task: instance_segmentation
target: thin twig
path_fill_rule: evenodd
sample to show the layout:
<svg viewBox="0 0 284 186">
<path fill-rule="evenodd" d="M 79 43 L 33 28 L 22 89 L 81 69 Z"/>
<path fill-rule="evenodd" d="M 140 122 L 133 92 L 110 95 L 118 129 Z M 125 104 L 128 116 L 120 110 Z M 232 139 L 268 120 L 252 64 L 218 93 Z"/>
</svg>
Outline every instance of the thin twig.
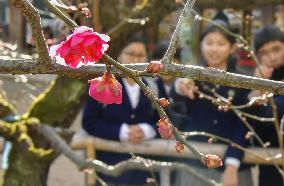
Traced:
<svg viewBox="0 0 284 186">
<path fill-rule="evenodd" d="M 73 29 L 79 26 L 72 20 L 63 13 L 54 5 L 48 0 L 43 0 L 46 5 L 50 10 L 51 11 L 63 21 L 71 28 Z"/>
<path fill-rule="evenodd" d="M 42 31 L 41 20 L 39 13 L 34 7 L 28 0 L 9 0 L 10 3 L 16 7 L 20 8 L 22 12 L 26 18 L 31 27 L 32 31 L 32 37 L 34 41 L 39 55 L 40 61 L 41 62 L 46 64 L 51 62 L 51 58 L 49 57 L 47 44 L 46 44 L 44 36 Z"/>
<path fill-rule="evenodd" d="M 258 121 L 263 122 L 274 122 L 275 119 L 273 118 L 269 118 L 261 117 L 247 113 L 240 110 L 237 111 L 244 116 Z M 272 123 L 267 123 L 270 124 Z"/>
<path fill-rule="evenodd" d="M 174 32 L 173 33 L 168 47 L 166 53 L 165 53 L 162 61 L 164 62 L 162 63 L 170 63 L 173 61 L 175 53 L 176 53 L 176 49 L 178 44 L 179 37 L 182 24 L 185 14 L 192 10 L 193 7 L 196 0 L 188 0 L 185 5 L 181 13 L 177 24 Z"/>
<path fill-rule="evenodd" d="M 104 54 L 104 59 L 105 59 L 111 64 L 117 68 L 122 71 L 135 81 L 141 88 L 148 97 L 148 98 L 154 106 L 158 112 L 161 118 L 165 117 L 166 118 L 170 121 L 168 118 L 167 114 L 165 112 L 160 106 L 157 100 L 159 100 L 158 99 L 153 91 L 149 90 L 151 89 L 145 85 L 136 75 L 133 71 L 125 67 L 117 62 L 113 59 L 108 56 L 109 55 Z M 176 139 L 182 142 L 198 159 L 202 161 L 202 157 L 205 156 L 201 153 L 188 142 L 177 132 L 177 130 L 171 122 L 170 122 L 173 127 L 173 133 Z"/>
<path fill-rule="evenodd" d="M 158 171 L 164 168 L 168 168 L 170 170 L 182 170 L 187 172 L 198 178 L 211 185 L 218 185 L 217 182 L 202 175 L 198 173 L 191 168 L 185 164 L 181 163 L 160 162 L 158 161 L 144 159 L 147 161 L 147 166 L 145 166 L 145 163 L 138 159 L 131 159 L 123 161 L 115 165 L 108 165 L 99 160 L 95 160 L 87 161 L 83 158 L 74 152 L 59 135 L 55 132 L 53 128 L 47 125 L 42 124 L 39 129 L 44 136 L 52 145 L 58 152 L 62 153 L 74 163 L 82 170 L 87 169 L 94 169 L 99 172 L 106 175 L 113 176 L 117 176 L 121 175 L 125 171 L 134 169 L 137 170 L 148 170 L 150 166 L 153 171 Z"/>
<path fill-rule="evenodd" d="M 263 157 L 258 154 L 257 154 L 250 150 L 230 140 L 213 134 L 205 132 L 199 132 L 193 131 L 195 132 L 181 132 L 181 134 L 187 137 L 196 136 L 206 136 L 226 143 L 236 148 L 254 156 L 258 158 L 263 160 L 268 161 L 272 158 L 268 157 Z"/>
<path fill-rule="evenodd" d="M 271 156 L 271 155 L 268 150 L 264 144 L 265 144 L 261 138 L 259 137 L 255 131 L 247 121 L 243 117 L 239 115 L 237 111 L 234 109 L 232 109 L 239 118 L 240 119 L 241 119 L 248 129 L 252 132 L 253 132 L 254 136 L 256 139 L 262 146 L 265 150 L 268 155 Z M 282 171 L 280 167 L 277 163 L 277 162 L 272 160 L 273 164 L 282 176 L 282 177 L 284 176 L 284 172 Z"/>
</svg>

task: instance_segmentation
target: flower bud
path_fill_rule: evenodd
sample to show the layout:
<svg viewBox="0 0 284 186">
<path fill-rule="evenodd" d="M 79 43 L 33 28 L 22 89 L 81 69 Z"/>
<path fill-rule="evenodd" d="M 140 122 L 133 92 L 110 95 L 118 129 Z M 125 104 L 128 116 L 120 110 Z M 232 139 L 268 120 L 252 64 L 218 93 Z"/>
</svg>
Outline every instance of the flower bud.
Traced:
<svg viewBox="0 0 284 186">
<path fill-rule="evenodd" d="M 90 80 L 89 79 L 90 86 L 89 91 L 89 95 L 94 99 L 105 104 L 121 104 L 122 102 L 122 88 L 121 84 L 117 81 L 113 75 L 114 74 L 108 73 L 107 72 L 101 77 L 97 78 Z"/>
<path fill-rule="evenodd" d="M 163 139 L 171 139 L 173 134 L 173 129 L 172 125 L 169 124 L 166 118 L 161 118 L 158 122 L 157 124 L 159 133 Z"/>
<path fill-rule="evenodd" d="M 157 73 L 161 71 L 162 69 L 162 65 L 160 61 L 152 61 L 148 64 L 147 68 L 147 72 L 152 73 Z"/>
<path fill-rule="evenodd" d="M 163 107 L 165 107 L 169 105 L 171 103 L 165 98 L 160 98 L 158 101 L 160 106 Z"/>
<path fill-rule="evenodd" d="M 184 144 L 182 142 L 178 141 L 176 141 L 175 147 L 176 151 L 179 155 L 183 155 L 184 153 Z"/>
<path fill-rule="evenodd" d="M 217 155 L 213 155 L 209 154 L 204 156 L 203 157 L 202 161 L 204 165 L 205 165 L 209 168 L 217 168 L 223 165 L 222 161 Z"/>
</svg>

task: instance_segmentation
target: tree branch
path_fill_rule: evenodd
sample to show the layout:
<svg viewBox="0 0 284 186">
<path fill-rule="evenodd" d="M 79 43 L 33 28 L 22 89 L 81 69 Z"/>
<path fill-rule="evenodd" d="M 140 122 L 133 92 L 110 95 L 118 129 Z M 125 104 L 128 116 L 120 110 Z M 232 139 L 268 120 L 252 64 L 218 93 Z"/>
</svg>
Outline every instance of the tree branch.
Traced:
<svg viewBox="0 0 284 186">
<path fill-rule="evenodd" d="M 33 155 L 35 155 L 35 157 L 40 158 L 51 153 L 53 151 L 51 150 L 46 150 L 42 148 L 36 148 L 34 143 L 30 136 L 28 134 L 28 127 L 31 127 L 36 125 L 39 124 L 39 120 L 38 120 L 34 118 L 30 118 L 28 119 L 21 120 L 13 123 L 9 123 L 2 120 L 0 120 L 0 136 L 2 136 L 6 139 L 15 143 L 19 144 L 23 149 L 27 151 Z"/>
<path fill-rule="evenodd" d="M 195 80 L 204 81 L 215 84 L 234 87 L 256 90 L 271 92 L 275 94 L 279 94 L 284 95 L 284 82 L 268 80 L 254 77 L 231 73 L 226 72 L 221 70 L 210 68 L 206 68 L 198 66 L 187 65 L 169 64 L 163 65 L 163 70 L 159 73 L 162 75 L 169 74 L 173 76 L 190 78 Z M 60 65 L 51 63 L 49 64 L 38 64 L 37 60 L 23 59 L 0 59 L 0 73 L 7 74 L 54 74 L 64 76 L 73 77 L 81 79 L 88 79 L 92 78 L 96 76 L 101 76 L 105 71 L 105 65 L 100 64 L 96 64 L 92 66 L 86 66 L 76 69 L 72 69 L 65 66 Z M 143 64 L 134 64 L 124 65 L 127 67 L 134 70 L 143 71 L 147 68 L 148 63 Z M 118 70 L 112 67 L 112 73 L 118 76 L 122 76 L 122 73 Z M 153 77 L 159 75 L 159 74 L 139 73 L 140 76 L 151 76 Z"/>
<path fill-rule="evenodd" d="M 48 0 L 43 0 L 43 1 L 50 10 L 63 21 L 72 29 L 74 29 L 75 27 L 79 27 L 78 26 L 74 21 L 69 18 L 63 13 L 54 5 Z"/>
<path fill-rule="evenodd" d="M 182 22 L 186 14 L 187 13 L 191 11 L 196 0 L 188 0 L 185 5 L 180 15 L 178 22 L 174 31 L 171 38 L 170 43 L 166 52 L 163 58 L 163 62 L 165 63 L 169 63 L 173 61 L 175 53 L 176 53 L 176 49 L 178 44 Z"/>
<path fill-rule="evenodd" d="M 218 185 L 214 180 L 209 179 L 203 175 L 199 174 L 191 168 L 185 164 L 181 163 L 161 162 L 142 158 L 132 159 L 126 160 L 116 164 L 117 165 L 108 165 L 98 160 L 87 161 L 80 156 L 79 156 L 67 145 L 65 141 L 61 139 L 59 135 L 54 131 L 54 129 L 47 125 L 42 124 L 39 130 L 45 137 L 53 146 L 56 150 L 62 153 L 78 166 L 81 170 L 93 168 L 97 171 L 103 174 L 113 176 L 119 176 L 124 172 L 128 170 L 143 170 L 147 171 L 150 169 L 156 171 L 166 168 L 170 170 L 180 170 L 185 171 L 193 175 L 197 178 L 202 180 L 207 183 L 211 185 Z"/>
<path fill-rule="evenodd" d="M 49 57 L 47 44 L 46 44 L 41 25 L 39 12 L 38 12 L 28 0 L 9 0 L 10 3 L 14 6 L 20 9 L 24 15 L 27 19 L 31 27 L 32 31 L 32 36 L 36 46 L 39 56 L 39 57 L 41 60 L 40 62 L 46 63 L 50 63 L 51 62 L 51 58 Z"/>
</svg>

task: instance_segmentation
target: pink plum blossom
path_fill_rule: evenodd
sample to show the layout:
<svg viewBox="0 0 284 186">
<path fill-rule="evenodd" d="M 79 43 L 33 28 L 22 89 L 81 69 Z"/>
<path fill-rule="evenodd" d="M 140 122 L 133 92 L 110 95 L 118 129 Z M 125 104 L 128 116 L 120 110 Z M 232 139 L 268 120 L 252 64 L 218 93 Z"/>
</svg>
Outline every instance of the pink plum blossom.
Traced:
<svg viewBox="0 0 284 186">
<path fill-rule="evenodd" d="M 64 60 L 63 64 L 67 65 L 72 68 L 78 68 L 80 62 L 85 64 L 93 62 L 98 62 L 102 57 L 105 52 L 109 47 L 108 42 L 110 40 L 109 36 L 102 34 L 97 33 L 92 30 L 94 29 L 84 26 L 82 26 L 75 29 L 73 33 L 67 37 L 65 41 L 61 42 L 60 44 L 51 46 L 49 53 L 52 58 L 57 57 L 56 61 Z"/>
</svg>

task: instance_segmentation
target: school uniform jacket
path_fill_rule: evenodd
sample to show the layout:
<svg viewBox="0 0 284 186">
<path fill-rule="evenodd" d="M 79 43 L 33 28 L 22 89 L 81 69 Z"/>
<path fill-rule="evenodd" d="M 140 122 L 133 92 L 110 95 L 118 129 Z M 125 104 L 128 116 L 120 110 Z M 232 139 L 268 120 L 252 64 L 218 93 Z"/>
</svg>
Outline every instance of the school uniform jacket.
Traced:
<svg viewBox="0 0 284 186">
<path fill-rule="evenodd" d="M 146 123 L 150 124 L 156 131 L 156 124 L 159 118 L 148 99 L 140 88 L 140 96 L 138 106 L 134 109 L 132 108 L 125 86 L 121 79 L 119 81 L 122 86 L 123 96 L 121 104 L 104 105 L 96 101 L 89 97 L 83 111 L 83 127 L 85 131 L 91 135 L 102 138 L 111 140 L 120 141 L 119 136 L 120 128 L 123 123 L 131 124 Z M 99 174 L 102 179 L 107 182 L 119 184 L 129 184 L 133 185 L 140 184 L 146 184 L 146 177 L 151 177 L 149 172 L 135 171 L 131 170 L 118 177 L 110 177 L 105 175 Z M 97 159 L 102 161 L 108 164 L 115 164 L 121 161 L 131 158 L 131 154 L 122 154 L 111 152 L 107 152 L 97 151 L 96 154 Z"/>
<path fill-rule="evenodd" d="M 253 126 L 255 131 L 258 135 L 264 142 L 269 142 L 270 144 L 269 148 L 270 147 L 279 147 L 277 136 L 274 125 L 272 122 L 265 122 L 265 123 L 250 119 L 249 120 L 248 120 L 252 126 Z M 259 186 L 273 185 L 274 186 L 283 186 L 283 181 L 282 177 L 276 168 L 272 165 L 259 165 Z M 269 118 L 273 117 L 272 108 L 269 103 L 269 101 L 267 106 L 258 106 L 256 105 L 246 110 L 250 113 L 257 115 L 257 116 Z M 277 107 L 278 117 L 278 119 L 279 123 L 284 114 L 284 96 L 282 95 L 276 95 L 275 97 L 274 95 L 274 100 Z M 273 80 L 283 80 L 284 78 L 284 66 L 283 66 L 274 71 L 271 78 Z M 254 140 L 256 146 L 262 146 L 256 141 L 258 140 Z"/>
<path fill-rule="evenodd" d="M 185 131 L 202 131 L 214 134 L 221 137 L 226 138 L 242 146 L 248 146 L 248 141 L 244 138 L 248 130 L 246 128 L 242 123 L 242 122 L 232 111 L 224 112 L 218 110 L 218 107 L 208 100 L 203 98 L 203 99 L 198 98 L 198 95 L 195 95 L 195 99 L 192 100 L 184 96 L 179 96 L 173 89 L 172 94 L 174 101 L 183 101 L 186 106 L 187 110 L 187 121 L 185 125 L 179 128 L 180 130 Z M 222 86 L 218 86 L 208 83 L 195 81 L 195 83 L 199 88 L 203 92 L 209 95 L 213 96 L 213 94 L 209 91 L 215 89 L 217 93 L 226 98 L 229 96 L 233 96 L 233 105 L 240 105 L 244 104 L 246 100 L 245 97 L 247 91 L 240 89 L 230 87 Z M 243 151 L 242 151 L 229 145 L 225 153 L 225 158 L 229 157 L 237 159 L 241 161 L 244 155 Z M 207 142 L 209 137 L 199 136 L 195 136 L 188 138 L 191 140 Z M 234 64 L 229 64 L 227 71 L 231 72 L 235 72 Z"/>
</svg>

